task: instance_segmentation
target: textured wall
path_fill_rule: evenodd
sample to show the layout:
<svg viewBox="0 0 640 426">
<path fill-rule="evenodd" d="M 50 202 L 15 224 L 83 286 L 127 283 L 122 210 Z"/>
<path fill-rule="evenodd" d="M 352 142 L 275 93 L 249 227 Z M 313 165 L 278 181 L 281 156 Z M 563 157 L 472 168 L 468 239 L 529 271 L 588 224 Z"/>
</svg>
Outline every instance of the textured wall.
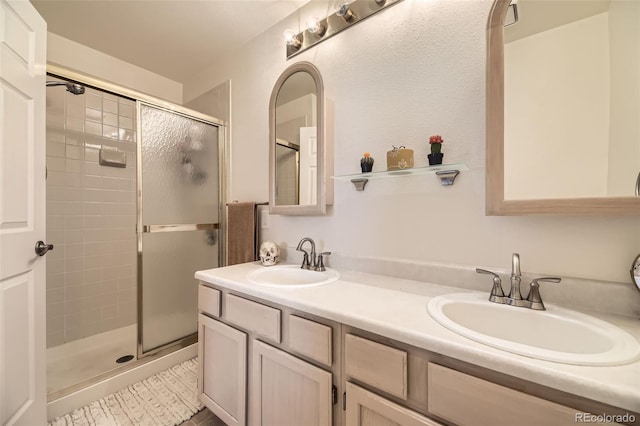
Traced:
<svg viewBox="0 0 640 426">
<path fill-rule="evenodd" d="M 352 183 L 335 181 L 335 204 L 324 217 L 273 216 L 263 237 L 294 247 L 302 236 L 311 236 L 327 250 L 352 255 L 487 267 L 509 268 L 511 252 L 520 251 L 523 271 L 617 281 L 629 281 L 629 265 L 640 249 L 640 218 L 510 217 L 488 217 L 484 215 L 485 159 L 485 88 L 486 24 L 492 1 L 406 0 L 286 62 L 282 34 L 285 28 L 301 29 L 313 8 L 316 15 L 326 17 L 330 2 L 311 2 L 308 7 L 274 26 L 234 55 L 224 58 L 184 84 L 185 99 L 192 99 L 231 78 L 232 82 L 232 177 L 230 199 L 263 201 L 268 197 L 268 101 L 276 79 L 289 64 L 302 60 L 310 61 L 320 69 L 333 119 L 329 119 L 329 135 L 333 136 L 335 151 L 335 174 L 357 173 L 362 152 L 370 151 L 376 160 L 375 171 L 384 166 L 386 150 L 399 143 L 415 150 L 417 164 L 426 164 L 428 135 L 437 133 L 444 136 L 445 162 L 465 162 L 472 170 L 461 173 L 453 187 L 443 188 L 434 176 L 426 176 L 370 181 L 365 192 L 355 192 Z"/>
</svg>

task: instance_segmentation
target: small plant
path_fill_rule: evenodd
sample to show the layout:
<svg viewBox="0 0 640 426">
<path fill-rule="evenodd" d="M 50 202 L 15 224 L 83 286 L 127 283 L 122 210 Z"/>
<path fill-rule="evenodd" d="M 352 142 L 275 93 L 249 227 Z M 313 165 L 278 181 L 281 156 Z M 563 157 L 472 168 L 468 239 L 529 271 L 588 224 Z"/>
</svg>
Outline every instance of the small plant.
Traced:
<svg viewBox="0 0 640 426">
<path fill-rule="evenodd" d="M 362 172 L 371 172 L 374 162 L 374 160 L 369 152 L 364 152 L 363 156 L 360 161 Z"/>
<path fill-rule="evenodd" d="M 444 142 L 441 136 L 439 135 L 434 135 L 429 137 L 429 142 L 432 154 L 437 154 L 441 153 L 442 143 Z"/>
</svg>

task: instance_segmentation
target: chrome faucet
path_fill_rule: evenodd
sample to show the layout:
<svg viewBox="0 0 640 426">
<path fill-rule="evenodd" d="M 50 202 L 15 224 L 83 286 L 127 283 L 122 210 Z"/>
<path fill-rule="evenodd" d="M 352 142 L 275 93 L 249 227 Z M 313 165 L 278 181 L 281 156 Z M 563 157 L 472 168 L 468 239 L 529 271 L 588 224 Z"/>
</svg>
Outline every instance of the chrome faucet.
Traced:
<svg viewBox="0 0 640 426">
<path fill-rule="evenodd" d="M 540 295 L 539 288 L 539 282 L 546 282 L 559 283 L 562 279 L 558 277 L 546 277 L 534 279 L 531 283 L 529 292 L 525 300 L 522 297 L 520 288 L 521 280 L 520 258 L 518 253 L 513 253 L 512 260 L 512 268 L 510 280 L 511 286 L 508 296 L 505 296 L 501 285 L 501 279 L 499 275 L 493 272 L 487 270 L 476 268 L 477 273 L 493 275 L 493 286 L 489 297 L 489 301 L 496 303 L 528 308 L 536 310 L 544 310 L 546 309 Z"/>
<path fill-rule="evenodd" d="M 312 238 L 307 237 L 303 237 L 300 241 L 296 249 L 296 250 L 304 253 L 304 255 L 301 267 L 303 269 L 310 269 L 312 266 L 314 270 L 317 268 L 317 262 L 315 248 L 315 243 Z M 302 248 L 305 242 L 309 242 L 311 246 L 311 253 L 308 252 Z"/>
<path fill-rule="evenodd" d="M 521 278 L 520 258 L 518 253 L 513 253 L 512 258 L 512 268 L 510 280 L 511 288 L 508 296 L 506 299 L 505 303 L 510 305 L 515 306 L 523 307 L 527 305 L 527 301 L 522 299 L 522 295 L 520 290 Z"/>
</svg>

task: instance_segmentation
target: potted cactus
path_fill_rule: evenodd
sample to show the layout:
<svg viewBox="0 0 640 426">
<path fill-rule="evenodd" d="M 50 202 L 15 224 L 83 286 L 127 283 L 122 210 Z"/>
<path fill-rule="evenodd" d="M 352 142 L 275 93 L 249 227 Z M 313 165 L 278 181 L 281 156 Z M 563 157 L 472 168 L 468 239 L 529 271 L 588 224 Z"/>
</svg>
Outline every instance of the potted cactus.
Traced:
<svg viewBox="0 0 640 426">
<path fill-rule="evenodd" d="M 442 144 L 444 141 L 440 135 L 434 135 L 429 137 L 429 141 L 431 152 L 428 156 L 429 165 L 435 165 L 442 164 L 444 154 L 441 151 Z"/>
<path fill-rule="evenodd" d="M 360 162 L 361 166 L 362 172 L 371 172 L 374 162 L 374 160 L 369 152 L 364 152 L 363 156 Z"/>
</svg>

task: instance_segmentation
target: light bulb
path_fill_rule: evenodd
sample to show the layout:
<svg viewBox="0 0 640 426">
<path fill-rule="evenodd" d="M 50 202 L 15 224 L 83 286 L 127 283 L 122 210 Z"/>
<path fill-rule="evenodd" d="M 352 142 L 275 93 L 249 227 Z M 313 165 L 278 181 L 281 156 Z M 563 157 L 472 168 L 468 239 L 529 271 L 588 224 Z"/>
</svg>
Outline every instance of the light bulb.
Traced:
<svg viewBox="0 0 640 426">
<path fill-rule="evenodd" d="M 324 35 L 324 34 L 326 30 L 325 24 L 324 26 L 317 17 L 311 17 L 307 22 L 307 30 L 312 33 L 317 35 L 320 36 Z"/>
<path fill-rule="evenodd" d="M 301 42 L 299 36 L 291 30 L 287 29 L 283 34 L 285 42 L 288 46 L 292 46 L 296 48 L 301 46 Z"/>
<path fill-rule="evenodd" d="M 335 5 L 335 7 L 336 15 L 341 17 L 346 21 L 348 21 L 352 19 L 354 15 L 349 6 L 350 2 L 349 0 L 338 0 Z"/>
</svg>

